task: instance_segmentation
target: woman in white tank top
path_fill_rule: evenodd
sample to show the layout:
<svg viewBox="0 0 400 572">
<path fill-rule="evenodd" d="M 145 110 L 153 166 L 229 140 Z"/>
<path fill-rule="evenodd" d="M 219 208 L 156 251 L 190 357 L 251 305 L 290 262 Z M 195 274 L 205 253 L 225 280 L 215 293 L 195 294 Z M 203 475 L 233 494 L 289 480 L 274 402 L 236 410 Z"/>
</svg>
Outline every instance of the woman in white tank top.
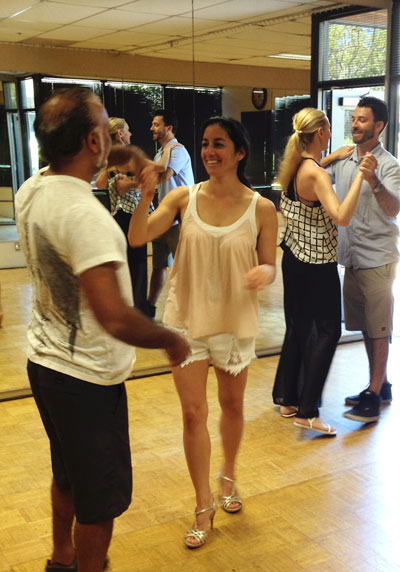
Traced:
<svg viewBox="0 0 400 572">
<path fill-rule="evenodd" d="M 193 527 L 185 534 L 185 543 L 190 548 L 200 547 L 206 542 L 209 523 L 213 521 L 217 506 L 209 482 L 211 446 L 207 425 L 207 411 L 206 386 L 210 360 L 213 364 L 218 382 L 221 415 L 220 428 L 225 460 L 221 469 L 222 508 L 231 513 L 238 512 L 243 504 L 235 486 L 235 460 L 239 448 L 243 427 L 243 399 L 249 364 L 253 356 L 258 324 L 257 290 L 262 289 L 272 282 L 275 276 L 277 217 L 273 204 L 250 189 L 244 174 L 249 148 L 247 135 L 242 125 L 231 118 L 215 117 L 207 121 L 202 130 L 202 159 L 210 178 L 194 188 L 180 187 L 170 192 L 151 216 L 147 217 L 148 208 L 153 196 L 144 195 L 131 220 L 129 239 L 131 245 L 136 246 L 152 240 L 167 230 L 178 215 L 181 222 L 181 235 L 172 270 L 170 287 L 163 323 L 185 335 L 191 346 L 192 353 L 184 363 L 173 369 L 174 380 L 182 404 L 185 455 L 196 494 L 196 507 Z"/>
</svg>

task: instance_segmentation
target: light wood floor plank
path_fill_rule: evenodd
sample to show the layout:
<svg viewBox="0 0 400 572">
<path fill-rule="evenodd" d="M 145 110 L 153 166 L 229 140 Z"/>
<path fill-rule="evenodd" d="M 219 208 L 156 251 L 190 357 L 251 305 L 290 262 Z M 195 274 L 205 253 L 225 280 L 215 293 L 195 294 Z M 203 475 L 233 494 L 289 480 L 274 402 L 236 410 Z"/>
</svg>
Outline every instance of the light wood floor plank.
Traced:
<svg viewBox="0 0 400 572">
<path fill-rule="evenodd" d="M 191 552 L 183 545 L 183 533 L 192 525 L 194 498 L 183 453 L 181 413 L 171 374 L 128 381 L 131 441 L 134 467 L 134 498 L 130 509 L 117 520 L 110 550 L 112 572 L 256 572 L 400 572 L 400 547 L 397 524 L 400 507 L 398 445 L 398 423 L 400 407 L 395 398 L 393 404 L 383 408 L 380 423 L 365 426 L 342 417 L 344 396 L 358 391 L 367 384 L 368 367 L 363 344 L 345 344 L 338 348 L 328 380 L 321 412 L 323 419 L 337 427 L 338 437 L 328 438 L 293 427 L 293 420 L 281 418 L 272 403 L 271 393 L 278 356 L 256 360 L 251 365 L 245 404 L 246 427 L 237 467 L 239 488 L 245 502 L 243 512 L 230 516 L 219 509 L 215 519 L 215 529 L 203 548 Z M 51 552 L 50 465 L 48 442 L 32 398 L 0 403 L 0 572 L 43 572 L 46 559 Z M 25 337 L 30 291 L 26 269 L 0 270 L 5 318 L 0 333 L 0 387 L 23 387 L 27 383 L 25 367 Z M 219 413 L 215 377 L 210 369 L 209 390 L 209 427 L 212 445 L 212 487 L 217 495 L 220 486 L 214 478 L 223 460 L 218 429 Z M 389 361 L 389 379 L 396 384 L 400 360 L 399 314 L 397 310 L 397 326 Z M 139 350 L 139 362 L 151 366 L 160 362 L 163 353 Z M 267 325 L 274 334 L 282 336 L 281 328 L 272 314 Z"/>
</svg>

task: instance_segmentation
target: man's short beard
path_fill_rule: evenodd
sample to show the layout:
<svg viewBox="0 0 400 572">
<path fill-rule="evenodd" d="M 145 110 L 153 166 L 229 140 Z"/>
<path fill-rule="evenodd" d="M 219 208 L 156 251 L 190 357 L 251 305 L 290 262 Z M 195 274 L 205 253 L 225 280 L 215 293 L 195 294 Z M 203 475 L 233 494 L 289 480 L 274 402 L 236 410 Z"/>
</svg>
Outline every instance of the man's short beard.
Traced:
<svg viewBox="0 0 400 572">
<path fill-rule="evenodd" d="M 354 135 L 362 135 L 362 138 L 357 144 L 363 143 L 370 140 L 374 138 L 374 132 L 373 130 L 365 132 L 352 134 L 353 140 L 354 143 Z"/>
</svg>

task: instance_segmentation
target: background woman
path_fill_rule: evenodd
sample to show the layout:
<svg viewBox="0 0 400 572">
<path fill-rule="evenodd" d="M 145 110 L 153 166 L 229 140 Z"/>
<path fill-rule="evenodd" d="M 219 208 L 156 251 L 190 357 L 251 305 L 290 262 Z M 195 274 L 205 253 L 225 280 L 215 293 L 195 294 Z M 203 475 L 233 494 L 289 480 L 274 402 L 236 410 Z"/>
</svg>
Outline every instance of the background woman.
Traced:
<svg viewBox="0 0 400 572">
<path fill-rule="evenodd" d="M 129 238 L 131 244 L 142 244 L 165 232 L 178 215 L 182 221 L 180 238 L 170 279 L 170 288 L 164 315 L 164 324 L 185 334 L 191 346 L 191 354 L 181 367 L 173 368 L 173 375 L 182 406 L 184 431 L 183 436 L 186 459 L 196 494 L 195 525 L 185 534 L 185 544 L 192 549 L 204 544 L 207 538 L 208 522 L 212 523 L 217 506 L 211 491 L 209 480 L 211 447 L 207 424 L 206 384 L 210 361 L 212 361 L 218 382 L 220 407 L 222 411 L 220 426 L 224 456 L 224 463 L 221 469 L 222 507 L 228 512 L 238 512 L 243 505 L 235 485 L 235 464 L 243 429 L 243 398 L 250 360 L 254 357 L 255 339 L 258 329 L 258 312 L 257 291 L 271 283 L 275 275 L 277 220 L 275 208 L 270 201 L 261 197 L 250 188 L 244 174 L 249 148 L 248 136 L 240 123 L 230 118 L 216 117 L 208 120 L 202 128 L 202 159 L 210 179 L 193 187 L 180 187 L 170 192 L 151 216 L 147 218 L 147 209 L 153 197 L 144 195 L 132 217 Z"/>
<path fill-rule="evenodd" d="M 344 201 L 341 205 L 331 185 L 330 178 L 319 164 L 322 151 L 327 149 L 330 137 L 330 124 L 324 112 L 307 107 L 293 117 L 294 132 L 288 142 L 278 176 L 283 189 L 281 204 L 281 210 L 286 222 L 281 245 L 284 252 L 282 262 L 286 332 L 273 389 L 273 401 L 280 406 L 280 414 L 285 417 L 295 417 L 295 426 L 334 436 L 337 430 L 320 420 L 318 408 L 323 388 L 341 331 L 341 301 L 340 286 L 337 268 L 337 229 L 336 224 L 346 226 L 354 213 L 361 188 L 363 168 L 362 164 Z M 374 156 L 368 155 L 365 161 L 375 161 Z"/>
<path fill-rule="evenodd" d="M 107 188 L 110 200 L 111 212 L 127 238 L 131 215 L 140 200 L 140 192 L 135 187 L 135 179 L 127 174 L 119 172 L 115 165 L 102 170 L 95 182 L 98 189 Z M 149 315 L 147 300 L 147 282 L 148 278 L 147 261 L 147 245 L 133 248 L 128 245 L 127 250 L 128 263 L 131 277 L 135 307 L 141 310 L 144 314 Z M 110 134 L 113 144 L 129 145 L 131 137 L 129 127 L 124 118 L 110 117 Z"/>
</svg>

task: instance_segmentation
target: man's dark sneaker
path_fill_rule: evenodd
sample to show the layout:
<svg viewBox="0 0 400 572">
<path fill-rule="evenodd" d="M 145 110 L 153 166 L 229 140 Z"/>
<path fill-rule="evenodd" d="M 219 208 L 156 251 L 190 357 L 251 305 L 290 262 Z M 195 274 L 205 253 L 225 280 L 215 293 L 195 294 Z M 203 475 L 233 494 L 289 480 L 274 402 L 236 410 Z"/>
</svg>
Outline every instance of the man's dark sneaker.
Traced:
<svg viewBox="0 0 400 572">
<path fill-rule="evenodd" d="M 368 390 L 364 390 L 360 395 L 359 403 L 351 409 L 343 414 L 346 418 L 357 421 L 368 423 L 373 422 L 378 420 L 380 415 L 380 411 L 381 399 L 380 395 Z"/>
<path fill-rule="evenodd" d="M 392 389 L 391 391 L 392 384 L 388 382 L 383 382 L 380 392 L 381 402 L 383 404 L 387 404 L 391 403 L 392 399 Z M 358 405 L 360 398 L 360 394 L 356 395 L 345 397 L 345 404 L 351 406 Z"/>
</svg>

